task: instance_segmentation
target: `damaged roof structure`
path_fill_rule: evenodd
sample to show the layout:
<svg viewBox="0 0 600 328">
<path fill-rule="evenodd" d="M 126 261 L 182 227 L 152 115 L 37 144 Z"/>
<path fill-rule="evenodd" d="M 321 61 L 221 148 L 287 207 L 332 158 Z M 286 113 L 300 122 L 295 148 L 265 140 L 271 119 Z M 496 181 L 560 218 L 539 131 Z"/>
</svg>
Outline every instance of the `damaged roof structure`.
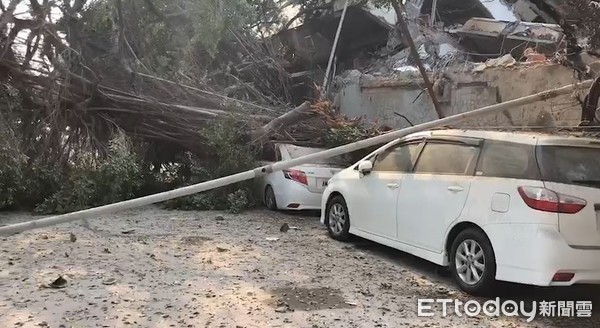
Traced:
<svg viewBox="0 0 600 328">
<path fill-rule="evenodd" d="M 407 0 L 404 6 L 405 20 L 418 52 L 418 59 L 424 66 L 440 100 L 448 111 L 456 112 L 460 100 L 455 97 L 463 91 L 459 88 L 478 86 L 477 93 L 487 95 L 486 103 L 496 103 L 513 96 L 488 87 L 494 83 L 485 81 L 486 77 L 473 78 L 490 68 L 512 70 L 564 64 L 572 60 L 574 43 L 559 24 L 570 18 L 561 11 L 561 0 Z M 417 59 L 412 56 L 406 40 L 398 28 L 396 12 L 392 8 L 376 7 L 364 1 L 350 0 L 345 19 L 342 23 L 330 78 L 336 103 L 344 114 L 362 116 L 396 127 L 407 125 L 406 119 L 390 109 L 384 115 L 378 107 L 406 107 L 407 115 L 416 108 L 431 110 L 431 103 L 424 91 L 424 81 L 417 68 Z M 277 37 L 287 50 L 286 59 L 289 64 L 287 68 L 295 78 L 295 84 L 305 86 L 297 90 L 300 98 L 310 98 L 308 91 L 323 80 L 330 53 L 334 47 L 336 33 L 347 0 L 332 0 L 319 18 L 305 21 L 303 25 L 280 33 Z M 579 62 L 562 67 L 561 74 L 573 78 L 572 68 L 577 68 L 581 74 L 588 73 L 598 66 L 593 57 L 583 64 Z M 360 97 L 351 101 L 344 99 L 354 83 L 359 86 Z M 383 104 L 377 103 L 382 94 L 395 89 L 393 97 Z M 437 118 L 426 116 L 412 120 L 414 124 Z M 365 105 L 365 101 L 370 101 L 372 105 Z M 411 93 L 410 97 L 400 92 Z"/>
<path fill-rule="evenodd" d="M 556 11 L 542 15 L 538 1 L 519 0 L 509 4 L 501 0 L 408 0 L 405 6 L 411 32 L 428 69 L 449 64 L 454 59 L 480 61 L 505 55 L 509 53 L 519 61 L 527 48 L 551 56 L 564 47 L 562 30 L 559 25 L 547 23 L 556 21 Z M 377 8 L 363 1 L 351 0 L 342 28 L 335 54 L 334 75 L 350 69 L 359 69 L 367 73 L 390 74 L 397 70 L 403 71 L 412 70 L 413 64 L 406 45 L 396 27 L 396 12 L 391 8 Z M 306 86 L 298 91 L 306 93 L 313 80 L 318 82 L 322 80 L 346 0 L 332 0 L 320 13 L 300 26 L 280 32 L 275 38 L 286 48 L 285 58 L 288 64 L 286 69 L 291 72 L 296 84 Z M 554 8 L 555 3 L 542 8 Z M 526 18 L 530 18 L 532 22 L 526 22 Z"/>
<path fill-rule="evenodd" d="M 419 47 L 426 43 L 446 44 L 433 51 L 442 56 L 447 54 L 450 46 L 470 56 L 469 60 L 482 61 L 491 58 L 500 57 L 509 53 L 519 61 L 527 48 L 551 56 L 565 48 L 563 29 L 556 23 L 556 10 L 548 13 L 539 9 L 537 1 L 521 0 L 508 4 L 501 0 L 408 0 L 405 6 L 411 32 Z M 379 8 L 356 1 L 351 3 L 341 31 L 339 44 L 336 50 L 336 72 L 351 69 L 378 55 L 392 56 L 406 48 L 401 36 L 395 29 L 396 15 L 393 9 Z M 288 49 L 289 68 L 293 73 L 324 68 L 331 50 L 345 0 L 333 0 L 321 16 L 306 22 L 301 26 L 282 32 L 276 36 Z M 550 0 L 547 8 L 554 8 L 554 1 Z M 436 2 L 436 9 L 432 11 L 432 6 Z M 432 12 L 436 18 L 431 20 Z M 433 27 L 429 22 L 434 22 Z"/>
</svg>

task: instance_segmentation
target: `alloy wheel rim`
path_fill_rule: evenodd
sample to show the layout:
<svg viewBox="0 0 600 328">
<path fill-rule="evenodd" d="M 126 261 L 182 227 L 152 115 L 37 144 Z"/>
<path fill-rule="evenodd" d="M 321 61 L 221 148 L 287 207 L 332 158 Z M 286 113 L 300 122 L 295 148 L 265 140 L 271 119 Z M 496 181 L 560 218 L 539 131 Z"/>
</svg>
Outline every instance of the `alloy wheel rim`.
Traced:
<svg viewBox="0 0 600 328">
<path fill-rule="evenodd" d="M 346 215 L 345 211 L 343 207 L 340 203 L 336 203 L 331 206 L 329 213 L 329 225 L 332 232 L 337 235 L 341 234 L 343 230 L 346 223 Z"/>
<path fill-rule="evenodd" d="M 456 250 L 455 261 L 456 270 L 461 280 L 468 285 L 474 285 L 481 281 L 485 271 L 485 256 L 481 245 L 472 239 L 468 239 L 463 241 Z"/>
<path fill-rule="evenodd" d="M 274 194 L 272 190 L 272 189 L 269 188 L 267 191 L 266 202 L 268 208 L 272 208 L 274 205 Z"/>
</svg>

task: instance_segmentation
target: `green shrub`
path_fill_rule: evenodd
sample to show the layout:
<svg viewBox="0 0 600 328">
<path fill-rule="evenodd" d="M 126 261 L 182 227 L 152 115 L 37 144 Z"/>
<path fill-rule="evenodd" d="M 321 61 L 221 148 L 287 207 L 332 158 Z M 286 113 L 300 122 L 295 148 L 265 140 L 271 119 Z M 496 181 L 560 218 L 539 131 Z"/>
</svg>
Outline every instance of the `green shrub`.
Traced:
<svg viewBox="0 0 600 328">
<path fill-rule="evenodd" d="M 142 182 L 141 168 L 137 156 L 131 149 L 129 142 L 125 136 L 120 134 L 111 140 L 107 159 L 96 163 L 83 161 L 69 170 L 67 178 L 59 190 L 46 199 L 34 209 L 38 213 L 65 213 L 108 204 L 132 198 L 141 186 Z"/>
<path fill-rule="evenodd" d="M 205 159 L 199 159 L 191 153 L 184 154 L 177 174 L 180 185 L 190 185 L 253 169 L 257 164 L 255 160 L 256 154 L 245 138 L 244 130 L 234 122 L 220 122 L 202 131 L 207 139 L 208 154 Z M 254 181 L 246 181 L 197 194 L 168 201 L 164 204 L 167 208 L 185 210 L 226 210 L 237 213 L 254 206 L 255 202 L 252 185 Z"/>
<path fill-rule="evenodd" d="M 33 163 L 23 170 L 22 186 L 16 200 L 16 206 L 21 209 L 30 209 L 34 208 L 39 204 L 59 191 L 66 178 L 66 172 L 64 167 L 59 165 L 53 165 L 46 162 L 40 163 Z"/>
<path fill-rule="evenodd" d="M 9 120 L 0 112 L 0 210 L 2 209 L 14 207 L 19 193 L 22 189 L 23 177 L 23 169 L 25 166 L 27 158 L 20 150 L 19 143 Z M 0 100 L 2 100 L 2 104 L 0 107 L 0 111 L 6 106 L 11 106 L 9 101 L 10 97 L 4 89 L 0 94 Z"/>
<path fill-rule="evenodd" d="M 325 143 L 328 148 L 332 148 L 352 143 L 370 138 L 376 136 L 376 132 L 360 126 L 345 126 L 340 128 L 330 129 L 324 139 Z M 349 162 L 353 163 L 363 158 L 378 148 L 380 146 L 374 146 L 364 149 L 355 151 L 344 155 L 343 157 Z"/>
<path fill-rule="evenodd" d="M 0 150 L 0 209 L 4 209 L 14 207 L 19 193 L 22 189 L 23 176 L 22 171 L 25 161 L 24 157 L 17 155 L 3 147 Z"/>
<path fill-rule="evenodd" d="M 254 205 L 252 199 L 252 195 L 250 191 L 246 189 L 239 189 L 234 192 L 227 195 L 228 206 L 228 210 L 232 213 L 237 214 L 235 213 L 240 213 Z"/>
<path fill-rule="evenodd" d="M 324 139 L 325 143 L 327 147 L 331 148 L 355 142 L 366 139 L 372 136 L 370 132 L 366 129 L 362 127 L 358 126 L 346 126 L 339 128 L 333 128 L 329 130 Z"/>
</svg>

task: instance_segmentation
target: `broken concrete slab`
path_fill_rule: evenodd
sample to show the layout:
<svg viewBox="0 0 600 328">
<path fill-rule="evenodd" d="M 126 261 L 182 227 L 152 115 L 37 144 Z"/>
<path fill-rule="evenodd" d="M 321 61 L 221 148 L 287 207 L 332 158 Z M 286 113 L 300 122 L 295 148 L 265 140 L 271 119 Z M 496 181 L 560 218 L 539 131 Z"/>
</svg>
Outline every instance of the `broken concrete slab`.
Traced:
<svg viewBox="0 0 600 328">
<path fill-rule="evenodd" d="M 488 68 L 495 67 L 501 67 L 506 68 L 514 66 L 517 62 L 511 54 L 506 54 L 504 56 L 492 59 L 490 59 L 485 62 L 480 64 L 473 69 L 473 72 L 478 73 L 482 72 L 483 71 Z"/>
<path fill-rule="evenodd" d="M 517 59 L 522 58 L 525 48 L 533 48 L 538 52 L 548 56 L 552 56 L 558 51 L 565 47 L 563 31 L 559 25 L 523 22 L 506 22 L 482 18 L 473 18 L 460 28 L 452 30 L 449 32 L 460 36 L 462 44 L 471 49 L 480 56 L 491 58 L 501 56 L 509 53 Z"/>
</svg>

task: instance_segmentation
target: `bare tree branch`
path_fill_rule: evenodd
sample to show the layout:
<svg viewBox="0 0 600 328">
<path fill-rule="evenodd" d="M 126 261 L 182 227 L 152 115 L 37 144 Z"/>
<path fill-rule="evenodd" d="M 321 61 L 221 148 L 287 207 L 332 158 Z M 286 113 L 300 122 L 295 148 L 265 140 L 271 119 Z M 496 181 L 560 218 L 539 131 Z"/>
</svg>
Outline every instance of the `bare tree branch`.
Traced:
<svg viewBox="0 0 600 328">
<path fill-rule="evenodd" d="M 4 31 L 10 19 L 14 19 L 13 15 L 15 11 L 17 6 L 21 1 L 22 0 L 11 0 L 7 8 L 3 12 L 0 16 L 0 31 Z"/>
</svg>

